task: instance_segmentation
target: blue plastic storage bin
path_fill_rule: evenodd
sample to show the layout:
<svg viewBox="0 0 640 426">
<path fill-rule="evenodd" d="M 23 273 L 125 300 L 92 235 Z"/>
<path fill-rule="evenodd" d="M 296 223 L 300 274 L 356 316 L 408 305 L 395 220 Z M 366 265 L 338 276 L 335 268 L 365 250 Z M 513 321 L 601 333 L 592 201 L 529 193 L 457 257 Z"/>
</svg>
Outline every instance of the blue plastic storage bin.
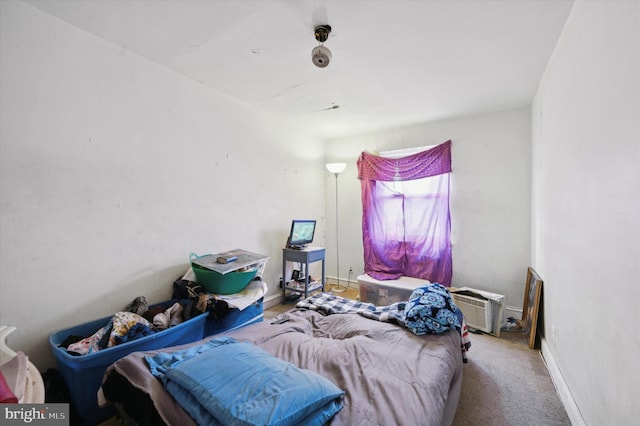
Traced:
<svg viewBox="0 0 640 426">
<path fill-rule="evenodd" d="M 236 309 L 231 310 L 221 318 L 215 319 L 210 316 L 206 321 L 204 328 L 204 337 L 207 337 L 216 334 L 233 330 L 255 323 L 263 321 L 263 298 L 242 310 Z"/>
<path fill-rule="evenodd" d="M 84 425 L 95 425 L 114 415 L 117 411 L 111 406 L 100 408 L 97 401 L 97 393 L 102 383 L 103 376 L 107 368 L 117 360 L 133 352 L 151 350 L 193 342 L 203 338 L 204 328 L 208 313 L 205 312 L 189 320 L 165 330 L 131 341 L 107 348 L 91 354 L 76 356 L 69 354 L 66 349 L 58 346 L 71 335 L 87 337 L 92 335 L 108 323 L 112 316 L 99 319 L 54 333 L 48 338 L 57 362 L 58 369 L 69 389 L 72 404 Z M 172 300 L 154 305 L 161 305 L 169 307 L 176 301 Z M 182 301 L 183 306 L 188 301 Z"/>
</svg>

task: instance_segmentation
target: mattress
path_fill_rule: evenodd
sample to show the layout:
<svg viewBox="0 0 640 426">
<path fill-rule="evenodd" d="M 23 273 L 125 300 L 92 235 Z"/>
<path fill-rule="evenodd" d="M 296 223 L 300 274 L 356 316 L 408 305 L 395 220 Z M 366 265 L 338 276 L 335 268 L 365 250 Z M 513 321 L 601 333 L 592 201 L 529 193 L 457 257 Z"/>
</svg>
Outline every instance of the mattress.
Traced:
<svg viewBox="0 0 640 426">
<path fill-rule="evenodd" d="M 459 399 L 462 376 L 461 335 L 454 329 L 438 335 L 416 335 L 396 324 L 377 321 L 353 313 L 326 315 L 316 311 L 294 309 L 278 316 L 289 320 L 283 323 L 261 322 L 224 334 L 234 339 L 254 345 L 276 357 L 325 377 L 345 392 L 341 410 L 329 421 L 330 425 L 368 425 L 395 424 L 450 425 L 453 420 Z M 145 355 L 152 356 L 160 352 L 170 353 L 207 342 L 218 335 L 190 344 L 154 351 L 134 353 L 116 362 L 108 368 L 101 390 L 101 404 L 115 403 L 120 407 L 121 412 L 141 425 L 154 424 L 190 425 L 196 423 L 168 393 L 160 382 L 154 378 L 144 360 Z M 224 368 L 224 365 L 202 365 L 208 369 Z"/>
</svg>

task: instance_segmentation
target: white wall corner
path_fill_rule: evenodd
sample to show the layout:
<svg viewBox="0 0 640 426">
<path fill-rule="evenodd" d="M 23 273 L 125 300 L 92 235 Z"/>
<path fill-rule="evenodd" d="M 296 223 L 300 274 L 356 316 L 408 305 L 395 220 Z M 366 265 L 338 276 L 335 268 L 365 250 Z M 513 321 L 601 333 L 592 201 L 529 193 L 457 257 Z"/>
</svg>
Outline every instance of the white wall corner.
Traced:
<svg viewBox="0 0 640 426">
<path fill-rule="evenodd" d="M 549 346 L 543 337 L 541 340 L 541 356 L 548 370 L 559 397 L 573 426 L 586 426 L 586 424 L 575 401 L 553 356 Z"/>
</svg>

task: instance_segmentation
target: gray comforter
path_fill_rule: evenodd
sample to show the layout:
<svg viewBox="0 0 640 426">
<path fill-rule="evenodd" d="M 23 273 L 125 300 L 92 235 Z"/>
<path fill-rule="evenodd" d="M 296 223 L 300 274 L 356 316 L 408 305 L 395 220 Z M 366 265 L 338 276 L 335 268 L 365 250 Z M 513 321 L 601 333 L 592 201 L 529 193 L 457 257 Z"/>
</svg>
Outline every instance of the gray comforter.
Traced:
<svg viewBox="0 0 640 426">
<path fill-rule="evenodd" d="M 451 425 L 459 398 L 462 376 L 461 337 L 457 331 L 451 330 L 443 334 L 417 336 L 401 326 L 369 319 L 357 314 L 338 314 L 326 316 L 318 312 L 303 310 L 293 310 L 281 315 L 289 317 L 290 321 L 280 324 L 264 322 L 223 334 L 256 345 L 277 357 L 324 376 L 346 392 L 342 409 L 331 421 L 330 425 Z M 151 374 L 143 358 L 144 354 L 154 354 L 159 351 L 132 354 L 111 365 L 104 375 L 117 374 L 127 379 L 130 385 L 148 394 L 157 412 L 168 425 L 193 425 L 193 421 L 178 405 Z M 161 350 L 168 351 L 183 349 L 190 344 Z M 210 365 L 202 368 L 224 368 L 224 365 Z"/>
</svg>

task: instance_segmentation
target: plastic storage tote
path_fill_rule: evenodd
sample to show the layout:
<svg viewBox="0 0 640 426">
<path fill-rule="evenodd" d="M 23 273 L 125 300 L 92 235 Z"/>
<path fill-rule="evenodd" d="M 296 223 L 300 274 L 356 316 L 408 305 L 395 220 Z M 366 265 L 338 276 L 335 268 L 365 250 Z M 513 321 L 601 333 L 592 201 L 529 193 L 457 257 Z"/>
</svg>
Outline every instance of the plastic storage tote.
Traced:
<svg viewBox="0 0 640 426">
<path fill-rule="evenodd" d="M 68 386 L 72 405 L 84 425 L 95 425 L 114 415 L 117 411 L 111 406 L 100 408 L 97 401 L 97 393 L 102 383 L 103 376 L 109 365 L 132 352 L 150 350 L 193 342 L 203 338 L 204 326 L 209 312 L 205 312 L 184 322 L 165 330 L 89 354 L 77 356 L 69 354 L 60 344 L 71 335 L 87 337 L 92 335 L 107 324 L 112 316 L 99 319 L 54 333 L 48 338 L 56 359 L 58 369 Z M 177 300 L 173 300 L 153 305 L 171 307 Z M 180 301 L 184 305 L 188 301 Z"/>
<path fill-rule="evenodd" d="M 402 301 L 408 301 L 413 291 L 417 288 L 428 284 L 429 280 L 403 276 L 394 280 L 378 280 L 373 278 L 366 274 L 357 277 L 360 301 L 371 303 L 378 306 L 385 306 Z"/>
</svg>

